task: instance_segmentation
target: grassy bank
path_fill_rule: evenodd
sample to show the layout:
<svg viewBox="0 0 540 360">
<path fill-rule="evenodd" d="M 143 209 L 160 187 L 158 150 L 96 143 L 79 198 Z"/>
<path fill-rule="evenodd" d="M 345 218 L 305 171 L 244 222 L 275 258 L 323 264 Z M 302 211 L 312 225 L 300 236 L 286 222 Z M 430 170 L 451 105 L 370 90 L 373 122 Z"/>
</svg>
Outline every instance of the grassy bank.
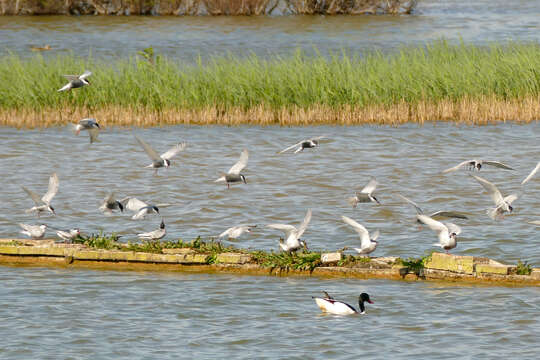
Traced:
<svg viewBox="0 0 540 360">
<path fill-rule="evenodd" d="M 149 126 L 164 124 L 278 124 L 285 125 L 382 123 L 393 124 L 442 120 L 475 123 L 509 120 L 528 122 L 540 119 L 540 46 L 533 44 L 511 44 L 480 47 L 469 45 L 454 45 L 438 42 L 425 47 L 411 48 L 389 54 L 375 52 L 308 57 L 300 53 L 287 57 L 262 58 L 255 56 L 244 58 L 229 57 L 212 59 L 196 64 L 185 64 L 157 56 L 137 56 L 130 59 L 111 62 L 67 56 L 45 59 L 39 56 L 28 59 L 11 56 L 0 57 L 0 124 L 21 127 L 48 126 L 72 122 L 81 117 L 94 116 L 106 125 L 126 125 Z M 93 71 L 90 86 L 67 93 L 56 92 L 65 82 L 62 73 L 81 73 L 86 69 Z"/>
</svg>

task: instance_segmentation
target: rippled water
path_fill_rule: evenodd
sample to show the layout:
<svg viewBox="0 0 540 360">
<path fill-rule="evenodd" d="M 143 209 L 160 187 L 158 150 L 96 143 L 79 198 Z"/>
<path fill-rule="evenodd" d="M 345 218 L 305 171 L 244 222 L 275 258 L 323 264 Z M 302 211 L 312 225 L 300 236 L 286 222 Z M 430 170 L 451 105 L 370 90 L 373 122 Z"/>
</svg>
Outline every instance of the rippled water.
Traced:
<svg viewBox="0 0 540 360">
<path fill-rule="evenodd" d="M 430 283 L 406 283 L 402 282 L 237 276 L 107 272 L 29 268 L 12 269 L 0 267 L 1 290 L 0 295 L 0 336 L 0 357 L 4 359 L 109 359 L 159 358 L 163 359 L 220 358 L 251 359 L 256 358 L 321 359 L 381 358 L 404 359 L 414 358 L 447 359 L 463 358 L 488 359 L 499 357 L 530 359 L 539 358 L 538 341 L 539 323 L 538 288 L 460 287 Z M 321 314 L 310 296 L 320 294 L 323 289 L 354 305 L 359 292 L 368 291 L 375 303 L 367 306 L 367 315 L 345 317 Z"/>
<path fill-rule="evenodd" d="M 505 124 L 480 127 L 461 127 L 445 123 L 436 125 L 391 127 L 313 127 L 308 128 L 250 127 L 192 127 L 178 126 L 134 131 L 161 153 L 179 141 L 188 141 L 187 149 L 174 159 L 171 168 L 159 171 L 159 177 L 144 167 L 150 161 L 128 129 L 107 129 L 100 134 L 101 142 L 90 145 L 86 136 L 75 136 L 67 127 L 25 131 L 6 128 L 0 129 L 0 166 L 5 174 L 0 196 L 4 209 L 0 221 L 3 236 L 20 236 L 18 222 L 47 224 L 62 228 L 79 226 L 84 232 L 117 232 L 124 235 L 123 241 L 136 239 L 135 233 L 157 229 L 160 218 L 151 216 L 139 221 L 131 220 L 128 214 L 105 217 L 97 208 L 108 190 L 116 191 L 117 197 L 134 196 L 144 201 L 174 204 L 160 209 L 167 225 L 168 239 L 216 236 L 230 226 L 246 223 L 260 225 L 254 233 L 245 235 L 233 243 L 238 246 L 259 249 L 278 249 L 279 231 L 265 228 L 265 224 L 280 222 L 298 225 L 309 207 L 313 209 L 313 218 L 304 237 L 312 250 L 330 250 L 360 244 L 357 235 L 339 219 L 344 214 L 365 225 L 369 231 L 381 230 L 380 244 L 374 255 L 421 256 L 436 240 L 435 233 L 428 229 L 420 230 L 413 222 L 415 213 L 412 207 L 402 202 L 396 195 L 402 194 L 418 202 L 427 212 L 448 209 L 468 213 L 469 220 L 455 220 L 463 229 L 455 254 L 486 256 L 510 262 L 522 259 L 540 266 L 540 250 L 536 241 L 540 228 L 526 222 L 540 219 L 538 196 L 540 192 L 540 177 L 534 177 L 523 189 L 519 184 L 540 159 L 539 142 L 540 124 L 520 125 Z M 443 170 L 471 157 L 498 160 L 515 167 L 516 172 L 487 167 L 479 174 L 498 185 L 504 194 L 519 193 L 514 213 L 499 222 L 491 221 L 484 211 L 494 205 L 480 185 L 464 171 L 442 175 Z M 24 211 L 34 204 L 21 188 L 21 184 L 41 194 L 46 191 L 48 178 L 56 170 L 60 180 L 60 190 L 52 203 L 58 215 L 39 218 Z M 248 183 L 230 188 L 213 182 L 237 161 L 243 147 L 251 152 L 245 175 Z M 354 210 L 345 200 L 374 175 L 380 183 L 376 195 L 383 205 L 361 204 Z M 297 154 L 275 154 L 279 150 L 304 138 L 326 134 L 331 141 L 316 149 Z"/>
<path fill-rule="evenodd" d="M 462 40 L 480 44 L 488 42 L 513 40 L 528 41 L 538 41 L 540 26 L 540 2 L 525 0 L 508 2 L 503 0 L 447 0 L 421 0 L 416 15 L 404 16 L 325 16 L 221 17 L 131 17 L 100 16 L 70 17 L 60 16 L 0 17 L 0 51 L 10 50 L 23 55 L 31 55 L 30 47 L 48 44 L 54 49 L 48 55 L 71 53 L 86 56 L 101 57 L 131 56 L 141 49 L 152 46 L 160 53 L 190 61 L 201 55 L 204 60 L 207 55 L 242 54 L 254 52 L 262 56 L 269 54 L 290 54 L 293 50 L 301 48 L 309 52 L 315 47 L 323 53 L 348 49 L 356 52 L 371 48 L 387 49 L 402 45 L 423 44 L 427 41 L 445 38 L 454 41 Z"/>
</svg>

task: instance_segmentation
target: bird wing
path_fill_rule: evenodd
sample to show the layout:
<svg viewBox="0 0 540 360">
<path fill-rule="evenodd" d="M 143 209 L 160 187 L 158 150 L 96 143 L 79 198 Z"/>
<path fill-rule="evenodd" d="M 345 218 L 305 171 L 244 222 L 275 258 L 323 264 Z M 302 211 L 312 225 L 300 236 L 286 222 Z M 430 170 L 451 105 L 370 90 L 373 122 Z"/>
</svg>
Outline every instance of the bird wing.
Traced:
<svg viewBox="0 0 540 360">
<path fill-rule="evenodd" d="M 448 211 L 438 211 L 430 215 L 431 218 L 438 217 L 456 218 L 463 219 L 468 219 L 468 217 L 458 212 Z"/>
<path fill-rule="evenodd" d="M 161 155 L 161 158 L 169 160 L 170 159 L 177 155 L 177 154 L 185 149 L 186 145 L 185 141 L 174 146 L 166 152 Z"/>
<path fill-rule="evenodd" d="M 511 204 L 519 197 L 515 194 L 511 194 L 509 195 L 505 197 L 504 196 L 504 201 L 510 205 Z"/>
<path fill-rule="evenodd" d="M 36 205 L 40 205 L 43 203 L 42 200 L 38 194 L 31 190 L 23 186 L 21 186 L 24 191 L 29 195 L 36 204 Z"/>
<path fill-rule="evenodd" d="M 281 224 L 268 224 L 267 227 L 279 230 L 285 233 L 286 238 L 287 237 L 292 233 L 297 231 L 296 227 L 292 226 L 293 225 Z"/>
<path fill-rule="evenodd" d="M 496 161 L 483 161 L 483 164 L 485 164 L 500 168 L 508 170 L 514 170 L 514 169 L 500 162 Z"/>
<path fill-rule="evenodd" d="M 77 75 L 62 75 L 70 82 L 71 82 L 75 81 L 79 79 L 79 76 Z"/>
<path fill-rule="evenodd" d="M 47 204 L 49 204 L 56 194 L 57 194 L 59 186 L 59 180 L 56 173 L 52 173 L 54 174 L 50 176 L 49 181 L 48 190 L 42 198 L 43 199 L 41 200 Z"/>
<path fill-rule="evenodd" d="M 244 149 L 241 154 L 239 159 L 237 163 L 232 166 L 228 172 L 228 174 L 238 174 L 246 167 L 248 160 L 248 150 Z"/>
<path fill-rule="evenodd" d="M 90 143 L 92 143 L 96 141 L 99 134 L 99 129 L 97 128 L 92 128 L 88 130 L 89 137 L 90 141 Z"/>
<path fill-rule="evenodd" d="M 86 70 L 85 71 L 82 75 L 78 76 L 78 78 L 82 80 L 83 79 L 87 78 L 89 76 L 93 74 L 90 71 Z"/>
<path fill-rule="evenodd" d="M 131 211 L 137 212 L 142 208 L 143 208 L 149 205 L 145 203 L 136 198 L 132 197 L 128 197 L 121 200 L 120 201 L 126 209 L 130 210 Z"/>
<path fill-rule="evenodd" d="M 34 226 L 21 223 L 19 223 L 19 226 L 24 230 L 30 232 L 32 232 Z"/>
<path fill-rule="evenodd" d="M 136 139 L 143 148 L 144 150 L 153 161 L 160 161 L 162 160 L 158 153 L 151 147 L 149 145 L 136 135 L 134 135 Z"/>
<path fill-rule="evenodd" d="M 94 118 L 86 118 L 79 121 L 79 124 L 85 126 L 92 126 L 97 123 Z"/>
<path fill-rule="evenodd" d="M 299 238 L 301 237 L 307 228 L 312 216 L 312 210 L 310 209 L 309 208 L 304 219 L 300 225 L 298 229 L 297 236 Z"/>
<path fill-rule="evenodd" d="M 480 183 L 489 194 L 496 205 L 499 206 L 504 200 L 502 194 L 494 184 L 478 176 L 472 175 L 470 175 L 474 178 Z"/>
<path fill-rule="evenodd" d="M 280 154 L 288 151 L 296 147 L 301 145 L 304 141 L 305 141 L 307 140 L 303 140 L 299 142 L 284 149 L 278 152 L 278 154 Z"/>
<path fill-rule="evenodd" d="M 359 234 L 361 242 L 361 246 L 362 248 L 369 247 L 371 241 L 370 240 L 369 233 L 367 229 L 362 225 L 358 223 L 354 220 L 348 217 L 344 216 L 342 216 L 342 220 L 347 224 L 354 228 L 355 231 Z"/>
<path fill-rule="evenodd" d="M 227 236 L 233 232 L 231 231 L 233 231 L 237 228 L 236 226 L 234 227 L 229 228 L 220 234 L 219 237 L 220 238 Z"/>
<path fill-rule="evenodd" d="M 451 168 L 449 168 L 443 171 L 443 173 L 446 173 L 455 171 L 459 169 L 474 160 L 466 160 L 468 161 L 464 161 L 455 166 Z"/>
<path fill-rule="evenodd" d="M 524 180 L 522 181 L 521 185 L 523 185 L 529 181 L 540 169 L 540 161 L 536 166 Z"/>
<path fill-rule="evenodd" d="M 372 178 L 367 184 L 361 191 L 361 193 L 368 194 L 370 194 L 374 192 L 378 183 L 377 182 L 375 178 Z"/>
<path fill-rule="evenodd" d="M 426 225 L 431 229 L 438 232 L 447 231 L 448 229 L 446 225 L 440 222 L 435 220 L 428 216 L 424 215 L 417 215 L 417 219 L 422 223 Z"/>
<path fill-rule="evenodd" d="M 406 197 L 399 194 L 397 194 L 398 196 L 407 202 L 415 207 L 417 214 L 422 214 L 424 213 L 422 209 L 414 202 Z"/>
<path fill-rule="evenodd" d="M 446 226 L 449 232 L 450 233 L 454 233 L 457 235 L 459 235 L 462 231 L 461 227 L 458 226 L 458 225 L 451 223 L 445 223 Z"/>
</svg>

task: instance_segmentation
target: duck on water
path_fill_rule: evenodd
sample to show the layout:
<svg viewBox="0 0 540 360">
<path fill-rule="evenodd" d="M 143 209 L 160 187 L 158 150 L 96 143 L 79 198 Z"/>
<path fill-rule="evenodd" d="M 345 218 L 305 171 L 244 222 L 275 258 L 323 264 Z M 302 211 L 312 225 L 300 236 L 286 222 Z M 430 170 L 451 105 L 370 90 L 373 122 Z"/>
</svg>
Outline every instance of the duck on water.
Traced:
<svg viewBox="0 0 540 360">
<path fill-rule="evenodd" d="M 367 302 L 373 304 L 368 294 L 366 293 L 361 293 L 359 297 L 359 312 L 352 306 L 344 302 L 336 300 L 325 291 L 323 291 L 326 297 L 322 298 L 314 297 L 316 303 L 323 312 L 333 314 L 342 315 L 365 314 L 365 308 L 364 303 Z"/>
</svg>

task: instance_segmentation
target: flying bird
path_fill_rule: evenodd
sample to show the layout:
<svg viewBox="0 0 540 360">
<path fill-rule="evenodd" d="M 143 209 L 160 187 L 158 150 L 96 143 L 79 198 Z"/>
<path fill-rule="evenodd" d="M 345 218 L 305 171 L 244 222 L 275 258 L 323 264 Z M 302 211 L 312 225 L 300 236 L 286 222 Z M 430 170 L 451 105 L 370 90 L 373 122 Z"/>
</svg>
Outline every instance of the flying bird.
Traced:
<svg viewBox="0 0 540 360">
<path fill-rule="evenodd" d="M 226 230 L 219 235 L 219 239 L 220 238 L 227 236 L 229 240 L 230 239 L 235 239 L 239 237 L 246 232 L 249 233 L 253 230 L 251 229 L 255 227 L 258 225 L 239 225 L 230 228 Z"/>
<path fill-rule="evenodd" d="M 433 213 L 428 217 L 435 218 L 450 218 L 469 219 L 464 215 L 458 212 L 448 211 L 438 211 Z M 424 212 L 416 203 L 402 195 L 398 194 L 399 197 L 410 204 L 414 207 L 418 215 L 422 215 L 425 213 Z"/>
<path fill-rule="evenodd" d="M 359 299 L 359 311 L 350 305 L 344 302 L 336 300 L 332 297 L 324 290 L 325 298 L 311 297 L 316 301 L 317 306 L 325 313 L 340 315 L 365 314 L 365 307 L 364 303 L 367 302 L 373 304 L 368 294 L 364 293 L 360 294 Z"/>
<path fill-rule="evenodd" d="M 124 208 L 135 213 L 132 217 L 133 220 L 144 219 L 147 214 L 154 213 L 160 214 L 159 209 L 156 205 L 146 203 L 136 198 L 132 197 L 127 197 L 119 201 Z"/>
<path fill-rule="evenodd" d="M 58 90 L 58 92 L 67 91 L 68 91 L 73 88 L 79 88 L 87 85 L 91 85 L 87 78 L 88 77 L 92 74 L 90 71 L 86 70 L 82 75 L 64 75 L 62 76 L 66 77 L 69 82 L 64 86 Z"/>
<path fill-rule="evenodd" d="M 233 165 L 225 175 L 221 177 L 213 182 L 226 182 L 228 188 L 230 188 L 230 184 L 238 183 L 242 182 L 245 184 L 247 184 L 245 176 L 241 172 L 247 165 L 249 155 L 247 149 L 244 149 L 241 153 L 239 160 Z"/>
<path fill-rule="evenodd" d="M 319 147 L 320 143 L 320 140 L 325 138 L 325 136 L 319 136 L 309 139 L 303 140 L 280 151 L 277 153 L 280 154 L 286 152 L 290 150 L 295 149 L 294 154 L 295 152 L 295 154 L 304 150 L 305 149 L 314 148 Z"/>
<path fill-rule="evenodd" d="M 483 160 L 474 159 L 470 160 L 464 161 L 457 165 L 451 168 L 444 170 L 443 173 L 453 172 L 465 166 L 470 170 L 476 170 L 480 171 L 483 165 L 488 165 L 507 170 L 514 170 L 514 169 L 500 162 L 496 161 L 489 161 Z"/>
<path fill-rule="evenodd" d="M 41 239 L 44 237 L 47 228 L 47 224 L 35 225 L 31 225 L 19 223 L 19 225 L 23 230 L 19 233 L 21 233 L 28 236 L 32 239 L 36 240 Z"/>
<path fill-rule="evenodd" d="M 59 230 L 56 232 L 57 236 L 66 242 L 70 243 L 77 237 L 81 234 L 79 229 L 77 228 L 73 228 L 75 229 L 65 230 Z"/>
<path fill-rule="evenodd" d="M 50 204 L 50 203 L 58 191 L 59 184 L 59 180 L 55 172 L 49 179 L 49 183 L 47 192 L 40 198 L 38 194 L 30 190 L 23 186 L 22 185 L 22 189 L 31 197 L 35 204 L 35 206 L 25 211 L 28 213 L 35 211 L 39 217 L 42 212 L 48 211 L 56 215 L 54 208 Z"/>
<path fill-rule="evenodd" d="M 115 200 L 114 192 L 110 192 L 104 199 L 102 204 L 99 209 L 101 211 L 106 215 L 113 215 L 111 214 L 116 210 L 120 210 L 120 212 L 123 212 L 124 208 L 123 204 L 119 201 Z"/>
<path fill-rule="evenodd" d="M 271 224 L 267 225 L 267 227 L 279 230 L 285 233 L 285 241 L 282 239 L 280 239 L 280 247 L 283 251 L 288 252 L 293 252 L 298 250 L 302 247 L 306 247 L 306 242 L 300 239 L 307 227 L 311 219 L 312 213 L 311 209 L 309 209 L 303 221 L 297 229 L 295 226 L 284 224 Z"/>
<path fill-rule="evenodd" d="M 158 240 L 164 237 L 166 234 L 165 224 L 163 220 L 162 219 L 159 229 L 149 232 L 145 233 L 141 233 L 137 235 L 140 239 L 149 240 Z"/>
<path fill-rule="evenodd" d="M 512 194 L 504 197 L 496 186 L 492 183 L 478 176 L 470 175 L 474 178 L 480 183 L 489 194 L 496 206 L 495 208 L 488 209 L 487 213 L 490 218 L 494 220 L 502 219 L 505 212 L 512 212 L 514 208 L 510 205 L 519 197 L 515 194 Z"/>
<path fill-rule="evenodd" d="M 179 143 L 174 146 L 164 153 L 160 155 L 149 145 L 136 135 L 134 135 L 136 139 L 150 158 L 153 163 L 145 167 L 150 168 L 154 168 L 156 176 L 159 168 L 163 167 L 168 168 L 171 164 L 170 160 L 180 152 L 184 150 L 186 146 L 186 142 Z"/>
<path fill-rule="evenodd" d="M 540 169 L 540 161 L 536 166 L 522 182 L 521 185 L 523 185 L 527 183 Z"/>
<path fill-rule="evenodd" d="M 417 215 L 418 220 L 423 224 L 427 225 L 430 229 L 437 232 L 438 234 L 439 243 L 432 244 L 436 246 L 443 248 L 448 254 L 448 250 L 455 248 L 457 245 L 456 237 L 461 233 L 461 228 L 453 223 L 442 223 L 433 219 L 426 215 Z"/>
<path fill-rule="evenodd" d="M 342 220 L 347 224 L 351 226 L 358 234 L 360 238 L 361 242 L 360 248 L 354 248 L 358 254 L 363 255 L 368 255 L 376 249 L 378 242 L 376 241 L 380 234 L 378 230 L 374 233 L 372 237 L 370 237 L 368 230 L 362 225 L 350 218 L 342 215 Z"/>
<path fill-rule="evenodd" d="M 375 202 L 380 205 L 380 203 L 376 197 L 373 194 L 378 184 L 375 178 L 372 178 L 364 188 L 360 192 L 356 192 L 354 197 L 347 198 L 349 203 L 353 208 L 356 208 L 359 202 L 360 203 Z"/>
<path fill-rule="evenodd" d="M 76 135 L 79 135 L 81 130 L 87 130 L 89 135 L 90 143 L 97 141 L 98 133 L 99 135 L 100 126 L 94 118 L 87 118 L 80 120 L 78 124 L 76 126 L 75 124 L 75 129 Z"/>
</svg>

